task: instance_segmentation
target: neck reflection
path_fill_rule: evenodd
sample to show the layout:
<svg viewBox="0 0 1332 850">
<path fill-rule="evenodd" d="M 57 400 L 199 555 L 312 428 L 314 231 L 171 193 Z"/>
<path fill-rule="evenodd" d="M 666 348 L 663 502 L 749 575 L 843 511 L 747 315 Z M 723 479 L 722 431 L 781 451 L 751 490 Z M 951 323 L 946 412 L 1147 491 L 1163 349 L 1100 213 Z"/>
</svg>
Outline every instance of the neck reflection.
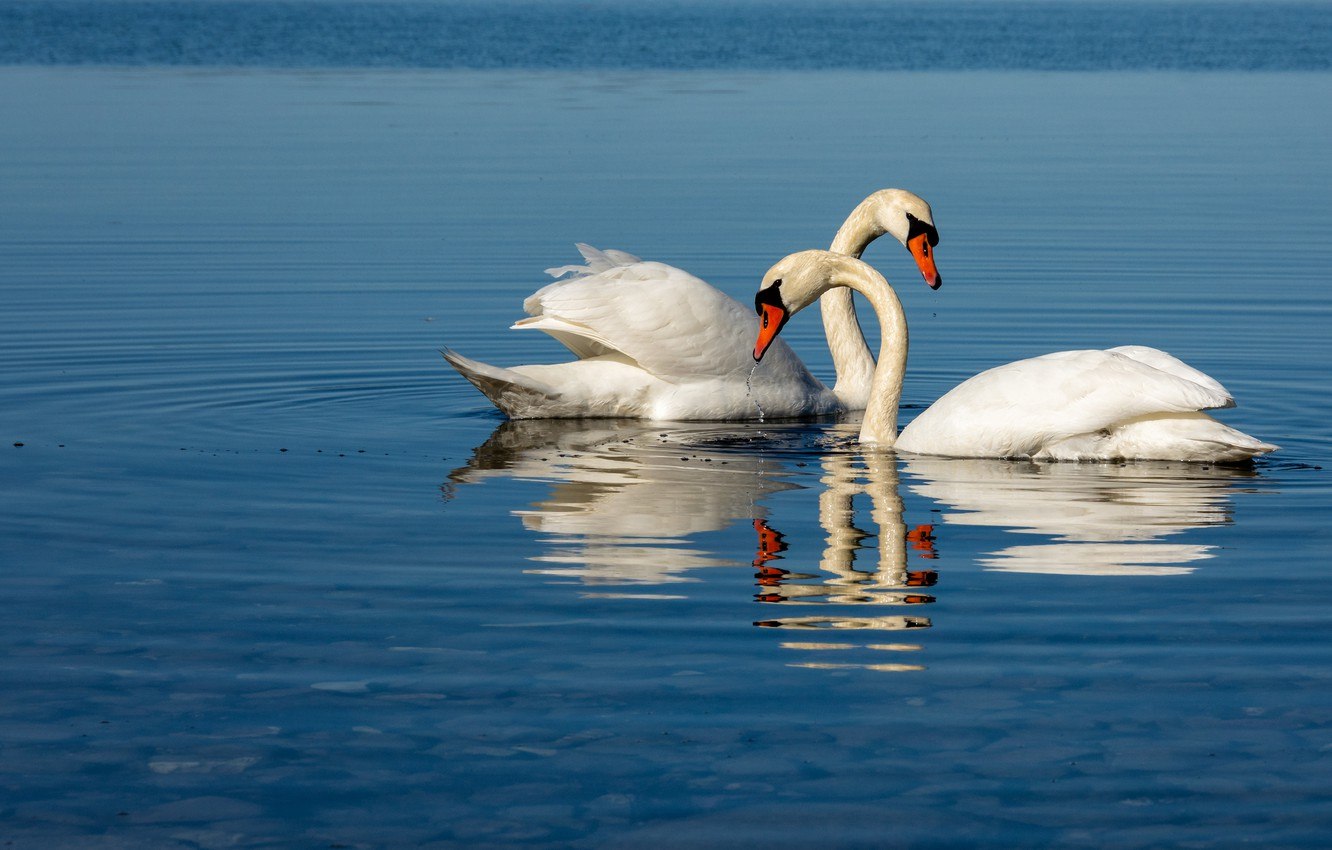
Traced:
<svg viewBox="0 0 1332 850">
<path fill-rule="evenodd" d="M 892 632 L 931 628 L 930 618 L 916 614 L 895 613 L 847 614 L 841 606 L 916 606 L 934 603 L 935 597 L 919 589 L 933 587 L 939 579 L 935 569 L 910 569 L 909 553 L 929 561 L 937 558 L 933 525 L 918 525 L 908 531 L 898 480 L 897 459 L 891 454 L 874 452 L 863 455 L 827 454 L 820 462 L 819 524 L 824 533 L 824 546 L 817 573 L 801 573 L 774 566 L 788 548 L 783 538 L 763 521 L 754 521 L 759 534 L 759 550 L 754 562 L 759 589 L 755 601 L 768 604 L 829 606 L 835 613 L 772 617 L 754 622 L 759 627 L 798 630 L 834 630 L 845 633 Z M 893 662 L 849 663 L 829 659 L 851 649 L 892 653 L 915 652 L 922 648 L 919 644 L 876 640 L 856 642 L 807 639 L 783 641 L 782 648 L 806 653 L 791 666 L 825 669 L 865 669 L 888 672 L 920 670 L 919 664 Z M 869 518 L 877 533 L 857 526 L 856 497 L 867 496 L 870 502 Z M 856 563 L 862 553 L 876 552 L 875 561 L 863 568 Z"/>
</svg>

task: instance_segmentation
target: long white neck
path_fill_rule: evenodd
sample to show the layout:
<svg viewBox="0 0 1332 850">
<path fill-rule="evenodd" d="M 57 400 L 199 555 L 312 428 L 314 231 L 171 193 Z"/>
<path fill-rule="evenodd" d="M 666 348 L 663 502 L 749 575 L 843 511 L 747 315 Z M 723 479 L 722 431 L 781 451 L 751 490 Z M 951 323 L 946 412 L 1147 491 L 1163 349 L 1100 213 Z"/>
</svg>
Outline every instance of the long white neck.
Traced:
<svg viewBox="0 0 1332 850">
<path fill-rule="evenodd" d="M 848 410 L 863 410 L 869 402 L 875 367 L 875 360 L 866 341 L 856 315 L 851 290 L 839 287 L 828 291 L 820 299 L 820 308 L 826 336 L 836 372 L 836 382 L 833 392 Z M 874 210 L 876 205 L 872 196 L 855 208 L 838 231 L 831 245 L 831 251 L 859 258 L 867 246 L 885 232 L 878 222 Z"/>
<path fill-rule="evenodd" d="M 874 371 L 859 438 L 862 443 L 871 443 L 883 447 L 891 447 L 897 439 L 897 415 L 907 358 L 909 340 L 905 315 L 899 299 L 886 280 L 864 262 L 840 267 L 832 277 L 833 291 L 856 290 L 866 297 L 879 319 L 881 327 L 881 343 L 877 366 Z"/>
</svg>

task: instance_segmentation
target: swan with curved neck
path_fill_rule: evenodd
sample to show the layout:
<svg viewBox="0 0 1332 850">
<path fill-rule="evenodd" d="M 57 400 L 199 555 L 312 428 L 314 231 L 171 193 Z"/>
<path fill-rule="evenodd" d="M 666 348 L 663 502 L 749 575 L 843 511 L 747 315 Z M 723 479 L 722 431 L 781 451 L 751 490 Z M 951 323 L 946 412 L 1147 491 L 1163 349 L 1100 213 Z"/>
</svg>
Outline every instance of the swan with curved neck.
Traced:
<svg viewBox="0 0 1332 850">
<path fill-rule="evenodd" d="M 511 327 L 544 331 L 565 345 L 578 358 L 566 363 L 499 368 L 445 350 L 446 360 L 511 418 L 629 417 L 651 419 L 743 419 L 816 415 L 863 409 L 869 398 L 875 364 L 856 318 L 849 292 L 833 292 L 824 311 L 826 332 L 838 380 L 832 390 L 817 380 L 782 341 L 775 345 L 767 361 L 757 367 L 749 355 L 754 317 L 740 303 L 683 270 L 616 251 L 600 251 L 580 244 L 586 265 L 548 269 L 553 276 L 573 275 L 540 289 L 523 302 L 528 316 Z M 929 204 L 908 191 L 889 189 L 875 192 L 855 208 L 834 238 L 833 249 L 857 255 L 886 232 L 910 250 L 926 282 L 935 289 L 941 283 L 931 250 L 938 240 Z"/>
<path fill-rule="evenodd" d="M 1240 462 L 1278 448 L 1220 423 L 1202 411 L 1235 406 L 1233 398 L 1217 381 L 1164 352 L 1143 346 L 1125 346 L 1113 349 L 1057 352 L 996 367 L 969 378 L 939 399 L 898 434 L 897 415 L 908 350 L 907 324 L 899 299 L 882 275 L 860 260 L 826 251 L 805 251 L 783 258 L 766 273 L 755 300 L 761 326 L 752 356 L 761 362 L 790 317 L 832 289 L 843 288 L 864 294 L 883 327 L 881 348 L 860 433 L 861 442 L 922 454 L 958 457 L 1030 458 L 1037 460 L 1173 460 L 1207 462 Z"/>
<path fill-rule="evenodd" d="M 904 190 L 886 189 L 870 195 L 855 208 L 838 231 L 831 245 L 831 251 L 859 259 L 869 244 L 886 233 L 891 235 L 912 253 L 928 285 L 936 290 L 943 283 L 933 260 L 933 249 L 939 240 L 931 208 L 922 198 Z M 868 405 L 876 361 L 864 337 L 855 312 L 851 288 L 837 287 L 825 292 L 819 300 L 824 327 L 837 378 L 834 392 L 847 410 L 863 410 Z"/>
</svg>

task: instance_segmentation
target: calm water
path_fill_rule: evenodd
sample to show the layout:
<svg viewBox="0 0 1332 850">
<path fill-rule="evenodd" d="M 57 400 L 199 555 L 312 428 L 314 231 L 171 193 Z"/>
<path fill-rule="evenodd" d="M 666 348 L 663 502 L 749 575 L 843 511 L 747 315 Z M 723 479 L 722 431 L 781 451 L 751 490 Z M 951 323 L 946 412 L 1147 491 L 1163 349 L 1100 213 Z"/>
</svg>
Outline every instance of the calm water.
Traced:
<svg viewBox="0 0 1332 850">
<path fill-rule="evenodd" d="M 1176 2 L 1084 0 L 938 0 L 925 4 L 901 0 L 656 0 L 650 3 L 621 0 L 280 0 L 9 0 L 0 6 L 0 64 L 67 64 L 516 69 L 748 69 L 752 70 L 869 69 L 1061 69 L 1329 70 L 1332 64 L 1332 6 L 1320 0 L 1180 0 Z"/>
<path fill-rule="evenodd" d="M 0 135 L 0 646 L 0 838 L 15 848 L 836 846 L 1315 847 L 1332 844 L 1332 452 L 1331 351 L 1332 89 L 1324 51 L 1279 73 L 1250 71 L 1268 43 L 1221 28 L 1245 48 L 1208 73 L 1108 60 L 1099 73 L 1050 72 L 1023 60 L 903 70 L 770 71 L 751 63 L 670 70 L 413 68 L 388 49 L 342 70 L 250 68 L 327 62 L 126 58 L 3 55 Z M 437 356 L 442 345 L 500 364 L 559 360 L 559 346 L 506 331 L 547 267 L 571 261 L 577 240 L 678 264 L 746 301 L 766 267 L 790 250 L 826 246 L 845 213 L 870 190 L 897 185 L 922 193 L 936 209 L 945 288 L 931 293 L 895 244 L 866 253 L 899 286 L 913 328 L 905 417 L 977 369 L 1059 348 L 1144 343 L 1167 349 L 1222 380 L 1241 402 L 1222 419 L 1284 448 L 1251 468 L 948 461 L 858 453 L 851 423 L 505 422 Z M 366 4 L 161 4 L 209 15 L 371 14 Z M 0 15 L 133 15 L 146 4 L 4 4 Z M 830 372 L 817 318 L 799 316 L 784 333 L 818 373 Z M 1054 6 L 1073 42 L 1110 7 Z M 1250 14 L 1246 4 L 1145 6 L 1147 15 Z M 1313 25 L 1280 37 L 1320 44 Z M 1320 20 L 1326 5 L 1281 8 Z"/>
</svg>

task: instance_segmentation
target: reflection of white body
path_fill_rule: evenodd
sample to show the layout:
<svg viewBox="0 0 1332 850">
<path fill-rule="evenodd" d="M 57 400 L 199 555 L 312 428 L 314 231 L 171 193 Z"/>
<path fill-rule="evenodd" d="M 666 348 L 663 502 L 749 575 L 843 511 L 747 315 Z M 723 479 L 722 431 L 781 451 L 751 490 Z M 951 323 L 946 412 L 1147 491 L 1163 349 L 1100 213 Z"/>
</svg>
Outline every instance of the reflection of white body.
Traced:
<svg viewBox="0 0 1332 850">
<path fill-rule="evenodd" d="M 718 557 L 690 543 L 691 537 L 764 516 L 763 501 L 773 494 L 799 486 L 787 478 L 782 464 L 759 456 L 705 448 L 755 439 L 747 426 L 696 425 L 646 426 L 634 422 L 506 421 L 465 466 L 451 474 L 452 486 L 497 476 L 552 482 L 546 498 L 513 512 L 528 529 L 548 537 L 533 559 L 543 564 L 542 571 L 596 583 L 658 584 L 685 581 L 691 568 L 743 565 L 744 559 Z M 948 508 L 939 518 L 946 525 L 984 526 L 1049 539 L 995 550 L 980 561 L 992 569 L 1027 572 L 1148 575 L 1190 572 L 1193 562 L 1212 557 L 1213 545 L 1156 542 L 1162 538 L 1231 522 L 1230 489 L 1243 471 L 1163 464 L 1101 465 L 1044 464 L 916 456 L 903 467 L 910 491 Z M 902 604 L 906 595 L 908 552 L 896 461 L 888 454 L 825 453 L 818 508 L 825 541 L 817 575 L 793 578 L 765 591 L 790 601 Z M 857 528 L 854 498 L 868 495 L 872 524 Z M 878 563 L 856 568 L 872 538 Z M 765 440 L 782 431 L 767 426 Z"/>
<path fill-rule="evenodd" d="M 756 322 L 753 311 L 691 274 L 663 263 L 642 261 L 630 254 L 578 245 L 587 265 L 549 269 L 552 275 L 573 275 L 540 289 L 523 302 L 528 316 L 511 327 L 543 331 L 565 345 L 578 359 L 563 363 L 499 368 L 446 351 L 446 360 L 511 418 L 622 417 L 662 420 L 717 420 L 814 415 L 862 409 L 868 399 L 874 363 L 854 314 L 850 293 L 833 293 L 823 306 L 825 327 L 838 380 L 832 391 L 819 382 L 783 342 L 758 368 L 750 355 Z M 833 250 L 857 256 L 876 238 L 887 231 L 905 245 L 912 231 L 908 213 L 933 228 L 927 203 L 908 192 L 882 189 L 863 201 L 850 215 L 833 241 Z M 938 275 L 918 257 L 932 285 Z"/>
<path fill-rule="evenodd" d="M 980 562 L 988 568 L 1008 572 L 1078 575 L 1112 575 L 1155 576 L 1182 575 L 1191 573 L 1195 567 L 1172 566 L 1211 558 L 1214 547 L 1188 544 L 1138 543 L 1113 544 L 1105 543 L 1060 543 L 1056 544 L 1009 547 L 995 552 Z"/>
<path fill-rule="evenodd" d="M 506 421 L 474 454 L 467 466 L 453 471 L 445 492 L 456 497 L 457 486 L 496 477 L 552 482 L 546 497 L 514 512 L 528 529 L 544 536 L 530 573 L 580 581 L 593 597 L 674 598 L 670 591 L 652 593 L 646 587 L 691 582 L 690 571 L 707 567 L 750 567 L 747 560 L 719 558 L 689 543 L 691 536 L 764 516 L 763 500 L 777 492 L 798 488 L 782 465 L 759 456 L 713 448 L 756 439 L 744 426 L 685 424 L 649 427 L 631 422 L 585 422 L 558 420 Z M 758 600 L 766 603 L 755 625 L 782 630 L 868 634 L 929 629 L 930 618 L 918 614 L 932 598 L 909 585 L 908 558 L 895 459 L 883 454 L 862 458 L 835 449 L 823 457 L 818 517 L 827 538 L 816 576 L 773 568 L 774 581 L 762 583 Z M 782 647 L 810 654 L 792 665 L 836 669 L 855 667 L 880 671 L 919 670 L 921 666 L 886 660 L 854 664 L 829 658 L 829 650 L 860 649 L 887 660 L 921 648 L 916 644 L 879 640 L 862 644 L 786 641 Z M 875 532 L 857 529 L 854 499 L 868 495 Z M 878 559 L 858 568 L 857 557 L 867 553 L 866 538 L 877 538 Z M 765 446 L 784 426 L 766 426 L 762 439 Z M 792 606 L 811 606 L 820 613 L 790 616 Z M 753 565 L 785 563 L 775 551 Z M 878 613 L 887 609 L 913 613 Z"/>
<path fill-rule="evenodd" d="M 670 426 L 670 430 L 628 422 L 592 424 L 563 420 L 529 420 L 504 423 L 475 453 L 471 463 L 450 476 L 455 485 L 497 476 L 554 482 L 546 498 L 514 512 L 528 529 L 549 536 L 548 545 L 530 559 L 548 565 L 533 572 L 573 577 L 590 584 L 660 584 L 690 581 L 686 573 L 695 568 L 742 565 L 747 561 L 715 557 L 689 544 L 692 535 L 720 530 L 760 515 L 759 500 L 795 486 L 784 479 L 780 464 L 739 453 L 698 450 L 690 446 L 691 438 L 708 436 L 716 426 Z"/>
<path fill-rule="evenodd" d="M 868 265 L 856 259 L 824 251 L 805 251 L 783 258 L 766 273 L 758 295 L 775 322 L 760 332 L 756 357 L 771 343 L 787 318 L 833 288 L 846 287 L 864 294 L 874 309 L 883 328 L 879 361 L 860 433 L 861 441 L 914 453 L 954 457 L 991 457 L 1057 460 L 1140 459 L 1224 462 L 1243 461 L 1277 448 L 1220 423 L 1201 411 L 1234 406 L 1234 400 L 1217 381 L 1162 351 L 1141 346 L 1126 346 L 1105 351 L 1065 351 L 1019 361 L 984 371 L 949 391 L 898 434 L 896 425 L 908 344 L 907 326 L 900 302 L 886 280 Z"/>
<path fill-rule="evenodd" d="M 1019 572 L 1102 575 L 1168 575 L 1192 572 L 1193 567 L 1173 566 L 1210 558 L 1214 546 L 1151 542 L 1191 529 L 1230 523 L 1229 489 L 1238 472 L 1150 465 L 1023 464 L 1006 461 L 912 457 L 903 468 L 911 491 L 956 510 L 942 514 L 944 523 L 995 527 L 1052 538 L 1052 543 L 1006 547 L 980 560 L 991 569 Z"/>
<path fill-rule="evenodd" d="M 456 497 L 457 486 L 498 477 L 550 483 L 544 498 L 511 512 L 542 539 L 529 559 L 541 565 L 527 572 L 582 583 L 590 597 L 677 598 L 669 588 L 653 593 L 650 587 L 690 582 L 692 570 L 714 567 L 748 568 L 748 558 L 721 557 L 691 542 L 694 536 L 766 516 L 765 501 L 775 493 L 809 485 L 807 476 L 794 481 L 786 464 L 734 449 L 760 439 L 766 447 L 788 435 L 812 435 L 804 427 L 684 424 L 650 427 L 637 422 L 506 421 L 450 479 L 445 492 Z M 978 559 L 987 568 L 1000 571 L 1055 574 L 1164 576 L 1191 573 L 1194 562 L 1212 557 L 1213 545 L 1157 542 L 1159 538 L 1230 522 L 1229 490 L 1241 471 L 1165 464 L 1087 465 L 912 457 L 902 471 L 912 492 L 948 509 L 933 530 L 946 541 L 948 525 L 984 526 L 1050 540 L 998 549 Z M 796 666 L 894 671 L 921 669 L 920 665 L 889 660 L 923 648 L 903 633 L 932 628 L 934 536 L 919 537 L 923 525 L 908 536 L 896 457 L 886 452 L 848 453 L 820 435 L 818 515 L 825 541 L 817 565 L 794 559 L 777 530 L 759 522 L 758 587 L 755 625 L 784 632 L 783 648 L 800 653 Z M 869 651 L 878 661 L 849 663 L 839 653 Z"/>
<path fill-rule="evenodd" d="M 738 566 L 742 561 L 717 558 L 683 544 L 694 534 L 720 530 L 752 514 L 754 497 L 782 489 L 764 482 L 753 467 L 732 469 L 715 458 L 680 461 L 676 455 L 654 457 L 631 465 L 622 457 L 607 458 L 584 453 L 558 472 L 572 477 L 552 487 L 549 496 L 527 509 L 514 510 L 527 529 L 551 536 L 556 545 L 531 560 L 553 565 L 532 572 L 577 577 L 589 583 L 656 583 L 689 581 L 685 573 L 701 567 Z M 618 481 L 612 484 L 603 467 L 612 464 Z"/>
</svg>

